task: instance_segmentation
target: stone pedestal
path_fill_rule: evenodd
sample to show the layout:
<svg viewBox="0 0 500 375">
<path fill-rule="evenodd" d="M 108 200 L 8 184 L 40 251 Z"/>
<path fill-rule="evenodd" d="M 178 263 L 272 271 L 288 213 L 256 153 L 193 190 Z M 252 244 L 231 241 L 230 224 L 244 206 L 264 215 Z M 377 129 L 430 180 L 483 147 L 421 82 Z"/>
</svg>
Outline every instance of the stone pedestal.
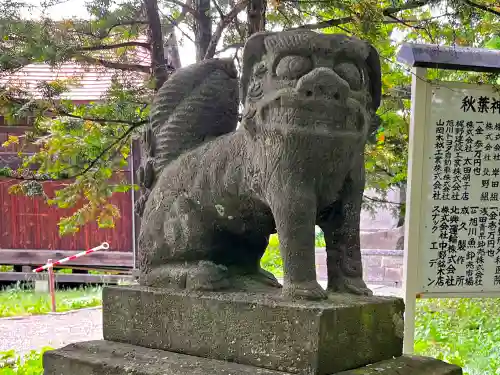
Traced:
<svg viewBox="0 0 500 375">
<path fill-rule="evenodd" d="M 434 359 L 401 356 L 404 305 L 401 299 L 389 297 L 359 297 L 348 295 L 337 295 L 324 302 L 283 301 L 278 293 L 201 293 L 160 290 L 136 286 L 105 287 L 103 294 L 103 320 L 104 340 L 73 344 L 61 349 L 44 353 L 44 375 L 119 375 L 123 374 L 146 375 L 241 375 L 249 374 L 268 375 L 304 375 L 361 374 L 394 375 L 404 373 L 410 375 L 458 375 L 462 373 L 459 368 Z"/>
<path fill-rule="evenodd" d="M 404 305 L 401 299 L 389 297 L 356 297 L 349 295 L 339 295 L 326 302 L 287 302 L 274 295 L 239 293 L 190 293 L 150 289 L 142 287 L 107 287 L 103 293 L 103 331 L 105 340 L 120 342 L 151 348 L 228 361 L 294 373 L 319 375 L 330 374 L 362 366 L 401 355 Z"/>
<path fill-rule="evenodd" d="M 271 370 L 228 362 L 197 357 L 187 355 L 101 340 L 68 345 L 64 348 L 44 353 L 44 375 L 293 375 L 289 373 Z M 462 370 L 456 366 L 447 364 L 441 361 L 429 358 L 404 356 L 398 358 L 385 361 L 351 371 L 342 372 L 335 375 L 462 375 Z"/>
</svg>

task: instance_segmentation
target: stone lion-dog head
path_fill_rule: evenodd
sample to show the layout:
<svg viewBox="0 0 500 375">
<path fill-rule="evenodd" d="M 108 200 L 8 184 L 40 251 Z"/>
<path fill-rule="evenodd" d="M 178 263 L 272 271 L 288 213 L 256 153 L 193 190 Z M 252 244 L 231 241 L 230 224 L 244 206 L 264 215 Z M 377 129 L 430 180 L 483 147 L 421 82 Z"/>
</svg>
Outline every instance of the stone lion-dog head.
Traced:
<svg viewBox="0 0 500 375">
<path fill-rule="evenodd" d="M 317 135 L 350 136 L 365 138 L 379 126 L 378 117 L 374 114 L 380 105 L 381 73 L 379 55 L 373 46 L 357 38 L 339 34 L 321 34 L 308 30 L 298 31 L 294 30 L 277 33 L 262 32 L 252 35 L 246 43 L 243 53 L 243 68 L 241 80 L 241 100 L 245 107 L 242 124 L 254 136 L 270 129 L 283 133 L 304 132 Z"/>
</svg>

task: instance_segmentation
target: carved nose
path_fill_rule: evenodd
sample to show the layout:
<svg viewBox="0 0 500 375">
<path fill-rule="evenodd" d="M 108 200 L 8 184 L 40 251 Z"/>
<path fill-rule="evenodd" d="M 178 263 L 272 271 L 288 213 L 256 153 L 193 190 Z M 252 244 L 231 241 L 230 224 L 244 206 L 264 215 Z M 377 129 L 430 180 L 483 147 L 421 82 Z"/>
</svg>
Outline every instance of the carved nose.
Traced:
<svg viewBox="0 0 500 375">
<path fill-rule="evenodd" d="M 333 70 L 322 67 L 313 70 L 299 79 L 296 86 L 296 91 L 307 97 L 321 97 L 328 99 L 343 101 L 347 98 L 350 90 L 348 83 L 337 75 Z"/>
</svg>

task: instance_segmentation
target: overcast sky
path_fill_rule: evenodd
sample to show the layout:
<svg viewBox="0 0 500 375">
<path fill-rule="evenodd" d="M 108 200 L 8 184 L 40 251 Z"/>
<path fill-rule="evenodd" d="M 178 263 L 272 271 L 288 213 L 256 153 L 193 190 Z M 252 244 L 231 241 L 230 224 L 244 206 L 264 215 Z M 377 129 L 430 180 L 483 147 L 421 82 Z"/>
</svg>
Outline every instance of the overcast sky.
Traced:
<svg viewBox="0 0 500 375">
<path fill-rule="evenodd" d="M 63 19 L 76 17 L 83 18 L 88 18 L 89 15 L 85 6 L 86 1 L 80 0 L 67 0 L 65 2 L 49 8 L 46 14 L 53 19 Z M 178 40 L 182 41 L 182 45 L 179 45 L 179 50 L 182 66 L 185 66 L 193 63 L 196 61 L 196 57 L 194 45 L 191 41 L 186 38 L 182 38 L 182 34 L 176 28 L 176 35 Z M 41 15 L 41 9 L 40 4 L 43 2 L 40 0 L 24 0 L 27 4 L 32 4 L 39 9 L 33 12 L 25 14 L 25 17 L 35 17 Z M 183 32 L 193 37 L 192 33 L 184 27 Z"/>
</svg>

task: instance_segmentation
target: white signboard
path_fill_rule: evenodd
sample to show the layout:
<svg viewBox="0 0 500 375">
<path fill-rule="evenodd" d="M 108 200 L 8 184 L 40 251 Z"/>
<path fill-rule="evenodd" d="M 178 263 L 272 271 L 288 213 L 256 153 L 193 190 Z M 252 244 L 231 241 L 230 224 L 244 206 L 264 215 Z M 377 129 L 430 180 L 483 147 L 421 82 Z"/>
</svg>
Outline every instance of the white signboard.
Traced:
<svg viewBox="0 0 500 375">
<path fill-rule="evenodd" d="M 441 84 L 429 87 L 428 93 L 422 178 L 423 185 L 420 212 L 419 277 L 419 292 L 426 294 L 438 293 L 471 294 L 500 292 L 500 94 L 489 88 L 473 85 L 446 85 Z"/>
</svg>

